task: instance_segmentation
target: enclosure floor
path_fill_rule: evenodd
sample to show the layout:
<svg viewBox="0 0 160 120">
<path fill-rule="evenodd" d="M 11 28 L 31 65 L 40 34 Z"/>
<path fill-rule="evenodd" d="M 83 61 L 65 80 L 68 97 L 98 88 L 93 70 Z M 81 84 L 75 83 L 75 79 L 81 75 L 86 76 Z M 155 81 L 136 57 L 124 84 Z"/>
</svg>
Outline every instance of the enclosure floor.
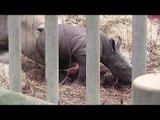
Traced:
<svg viewBox="0 0 160 120">
<path fill-rule="evenodd" d="M 32 96 L 42 99 L 46 100 L 46 94 L 45 90 L 46 84 L 44 74 L 44 67 L 39 65 L 36 63 L 25 57 L 23 57 L 23 59 L 22 70 L 24 71 L 23 78 L 24 83 L 23 88 L 23 93 Z M 124 85 L 112 79 L 112 76 L 108 76 L 106 77 L 109 79 L 102 80 L 101 78 L 100 96 L 101 100 L 101 104 L 130 104 L 131 98 L 131 89 L 130 85 Z M 68 83 L 64 84 L 60 84 L 59 88 L 60 92 L 59 96 L 60 98 L 60 104 L 63 105 L 82 105 L 86 104 L 86 87 L 83 85 L 79 85 L 71 83 Z"/>
</svg>

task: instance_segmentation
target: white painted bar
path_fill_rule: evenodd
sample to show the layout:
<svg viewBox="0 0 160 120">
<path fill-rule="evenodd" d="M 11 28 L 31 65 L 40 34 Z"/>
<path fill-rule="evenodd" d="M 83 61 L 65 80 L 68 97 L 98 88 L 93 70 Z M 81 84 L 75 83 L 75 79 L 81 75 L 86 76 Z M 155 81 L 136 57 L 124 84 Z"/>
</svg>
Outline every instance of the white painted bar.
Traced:
<svg viewBox="0 0 160 120">
<path fill-rule="evenodd" d="M 9 75 L 10 85 L 10 89 L 17 92 L 22 92 L 22 88 L 21 75 L 21 16 L 19 15 L 8 15 L 8 27 L 9 43 Z"/>
<path fill-rule="evenodd" d="M 53 104 L 58 104 L 59 96 L 59 52 L 58 35 L 58 31 L 57 16 L 53 15 L 46 15 L 45 32 L 45 56 L 46 54 L 45 58 L 46 72 L 47 87 L 47 99 L 51 102 L 55 103 Z"/>
<path fill-rule="evenodd" d="M 146 57 L 147 44 L 146 43 L 146 30 L 147 32 L 146 23 L 147 25 L 146 20 L 146 16 L 144 15 L 133 15 L 132 32 L 132 80 L 133 80 L 138 76 L 142 75 L 146 73 L 147 64 Z"/>
<path fill-rule="evenodd" d="M 86 92 L 87 104 L 92 105 L 100 104 L 100 45 L 99 24 L 99 16 L 93 15 L 87 15 L 87 33 L 86 40 L 87 38 L 86 59 Z"/>
</svg>

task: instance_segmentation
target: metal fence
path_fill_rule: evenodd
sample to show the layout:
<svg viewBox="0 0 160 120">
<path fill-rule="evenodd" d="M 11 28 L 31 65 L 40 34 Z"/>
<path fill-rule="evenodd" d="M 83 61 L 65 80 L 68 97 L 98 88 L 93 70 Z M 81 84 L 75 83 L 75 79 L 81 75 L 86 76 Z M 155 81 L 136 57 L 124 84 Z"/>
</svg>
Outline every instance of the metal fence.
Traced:
<svg viewBox="0 0 160 120">
<path fill-rule="evenodd" d="M 99 74 L 100 66 L 99 67 L 100 59 L 100 47 L 99 38 L 100 40 L 99 33 L 99 16 L 95 15 L 88 15 L 86 16 L 87 20 L 87 40 L 86 63 L 86 97 L 87 99 L 86 104 L 100 104 L 100 81 L 98 81 L 100 77 L 100 72 Z M 58 104 L 59 98 L 59 76 L 58 67 L 59 62 L 58 55 L 59 57 L 58 48 L 58 33 L 57 16 L 53 15 L 48 15 L 45 17 L 46 21 L 45 23 L 46 27 L 46 33 L 45 31 L 46 37 L 46 48 L 46 57 L 46 68 L 47 92 L 47 97 L 48 101 L 55 103 L 53 104 Z M 21 52 L 21 16 L 15 15 L 9 15 L 8 18 L 9 41 L 9 73 L 10 85 L 10 89 L 14 91 L 20 92 L 22 91 L 21 78 L 21 60 L 20 56 Z M 137 15 L 133 16 L 133 38 L 132 43 L 133 47 L 132 52 L 133 50 L 132 63 L 132 79 L 136 78 L 138 76 L 146 73 L 146 16 L 135 16 Z"/>
</svg>

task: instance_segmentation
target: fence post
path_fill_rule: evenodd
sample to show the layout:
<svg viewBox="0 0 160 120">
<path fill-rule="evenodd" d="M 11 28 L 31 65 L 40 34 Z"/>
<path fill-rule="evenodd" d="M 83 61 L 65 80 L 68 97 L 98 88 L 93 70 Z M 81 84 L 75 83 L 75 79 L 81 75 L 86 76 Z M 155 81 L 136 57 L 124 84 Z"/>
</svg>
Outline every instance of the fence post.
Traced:
<svg viewBox="0 0 160 120">
<path fill-rule="evenodd" d="M 45 27 L 45 53 L 46 57 L 45 58 L 46 72 L 47 88 L 47 98 L 49 101 L 55 103 L 53 104 L 58 104 L 59 96 L 59 64 L 59 54 L 58 33 L 58 27 L 57 16 L 53 15 L 46 15 L 45 22 L 46 20 Z"/>
<path fill-rule="evenodd" d="M 87 18 L 87 34 L 86 38 L 87 42 L 86 51 L 86 92 L 87 104 L 100 104 L 100 43 L 99 26 L 99 16 L 93 15 L 89 15 L 85 18 Z"/>
<path fill-rule="evenodd" d="M 134 80 L 132 84 L 132 104 L 137 105 L 159 105 L 160 103 L 160 78 L 159 80 L 160 76 L 160 73 L 155 73 L 153 74 L 148 74 L 142 75 L 140 76 L 135 79 Z"/>
<path fill-rule="evenodd" d="M 8 27 L 9 43 L 9 72 L 10 88 L 11 90 L 19 92 L 22 92 L 21 79 L 21 16 L 19 15 L 9 15 L 8 18 Z"/>
<path fill-rule="evenodd" d="M 137 97 L 135 97 L 135 92 L 138 90 L 138 87 L 136 91 L 136 89 L 133 88 L 135 88 L 134 81 L 137 77 L 142 75 L 146 73 L 147 66 L 146 55 L 146 47 L 147 49 L 146 40 L 146 24 L 147 24 L 146 20 L 146 16 L 145 15 L 139 16 L 140 15 L 135 15 L 133 16 L 132 29 L 132 82 L 133 80 L 132 87 L 132 103 L 133 105 L 135 100 L 136 102 L 136 99 L 141 99 Z"/>
<path fill-rule="evenodd" d="M 133 15 L 132 32 L 132 80 L 133 80 L 138 76 L 142 75 L 146 73 L 146 61 L 147 63 L 146 58 L 146 47 L 147 49 L 146 44 L 146 16 L 144 15 Z"/>
</svg>

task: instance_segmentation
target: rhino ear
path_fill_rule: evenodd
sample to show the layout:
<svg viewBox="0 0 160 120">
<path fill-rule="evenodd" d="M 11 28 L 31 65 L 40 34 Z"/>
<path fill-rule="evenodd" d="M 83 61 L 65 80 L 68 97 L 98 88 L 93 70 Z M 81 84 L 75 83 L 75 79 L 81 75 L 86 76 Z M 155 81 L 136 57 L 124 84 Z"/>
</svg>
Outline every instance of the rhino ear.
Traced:
<svg viewBox="0 0 160 120">
<path fill-rule="evenodd" d="M 112 50 L 115 55 L 116 52 L 115 45 L 115 41 L 113 39 L 109 39 L 110 45 L 111 43 Z"/>
<path fill-rule="evenodd" d="M 119 49 L 122 43 L 122 40 L 120 36 L 117 36 L 118 40 L 117 45 L 116 46 L 119 51 Z"/>
</svg>

